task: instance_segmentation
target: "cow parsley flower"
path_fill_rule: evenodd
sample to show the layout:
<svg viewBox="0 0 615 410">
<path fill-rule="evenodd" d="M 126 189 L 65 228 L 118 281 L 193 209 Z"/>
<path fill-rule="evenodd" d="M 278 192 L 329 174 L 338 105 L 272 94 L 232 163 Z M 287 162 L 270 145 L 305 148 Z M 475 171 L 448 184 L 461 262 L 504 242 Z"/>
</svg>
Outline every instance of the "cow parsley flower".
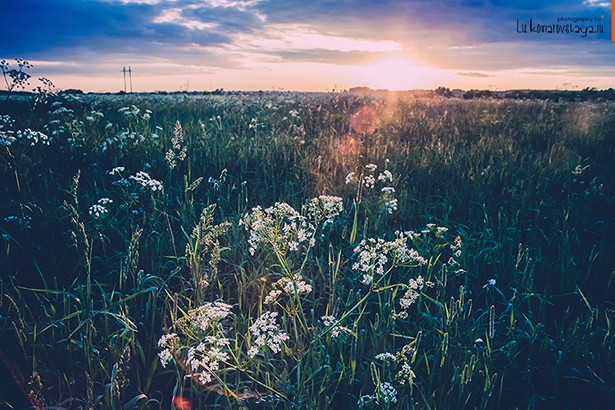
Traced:
<svg viewBox="0 0 615 410">
<path fill-rule="evenodd" d="M 354 250 L 358 255 L 359 260 L 352 265 L 352 270 L 357 270 L 363 273 L 362 283 L 370 285 L 376 275 L 381 276 L 385 274 L 385 267 L 390 264 L 390 267 L 400 265 L 423 265 L 427 263 L 426 259 L 420 256 L 416 250 L 408 248 L 406 240 L 410 237 L 409 233 L 405 233 L 397 231 L 396 234 L 397 238 L 392 241 L 386 241 L 380 238 L 376 239 L 372 238 L 362 240 Z"/>
<path fill-rule="evenodd" d="M 380 395 L 384 403 L 397 403 L 397 396 L 396 398 L 397 393 L 396 389 L 393 387 L 391 383 L 385 382 L 381 382 L 379 387 Z"/>
<path fill-rule="evenodd" d="M 280 288 L 288 295 L 292 297 L 299 294 L 306 294 L 312 291 L 312 286 L 303 281 L 301 276 L 298 272 L 288 277 L 285 277 L 279 280 L 275 284 L 275 286 Z"/>
<path fill-rule="evenodd" d="M 269 247 L 275 252 L 284 254 L 290 250 L 299 250 L 299 245 L 306 241 L 312 246 L 314 242 L 313 235 L 315 231 L 315 227 L 306 218 L 299 214 L 296 210 L 286 203 L 277 203 L 273 206 L 263 210 L 260 206 L 253 208 L 251 213 L 240 221 L 240 225 L 245 225 L 246 229 L 250 231 L 250 236 L 248 240 L 250 253 L 254 255 L 259 245 L 264 245 Z"/>
<path fill-rule="evenodd" d="M 141 186 L 147 189 L 151 189 L 152 192 L 159 191 L 163 191 L 163 186 L 161 182 L 157 180 L 151 178 L 148 173 L 141 171 L 135 175 L 128 177 L 134 181 Z"/>
<path fill-rule="evenodd" d="M 410 365 L 409 364 L 404 362 L 400 370 L 397 374 L 396 377 L 398 380 L 400 385 L 405 385 L 407 382 L 410 386 L 413 383 L 413 379 L 416 377 Z"/>
<path fill-rule="evenodd" d="M 383 353 L 376 355 L 376 359 L 384 361 L 390 360 L 388 361 L 394 361 L 396 360 L 396 356 L 391 353 L 387 352 L 386 352 L 384 353 Z"/>
<path fill-rule="evenodd" d="M 424 286 L 432 287 L 435 285 L 431 282 L 425 282 L 422 276 L 420 275 L 415 279 L 410 279 L 407 286 L 407 290 L 402 298 L 399 303 L 402 309 L 405 310 L 409 308 L 418 298 Z"/>
<path fill-rule="evenodd" d="M 166 349 L 159 353 L 158 354 L 163 368 L 165 368 L 168 364 L 173 358 L 173 356 L 170 350 Z"/>
<path fill-rule="evenodd" d="M 105 206 L 113 202 L 114 201 L 108 198 L 101 198 L 98 202 L 97 204 L 92 205 L 89 209 L 89 214 L 93 216 L 95 219 L 99 219 L 104 216 L 106 216 L 109 212 L 109 210 Z"/>
<path fill-rule="evenodd" d="M 265 298 L 264 302 L 263 303 L 267 305 L 274 304 L 278 297 L 282 292 L 281 290 L 272 290 Z"/>
<path fill-rule="evenodd" d="M 355 172 L 351 172 L 346 176 L 345 180 L 345 184 L 347 185 L 351 183 L 355 183 L 356 181 L 356 176 Z"/>
<path fill-rule="evenodd" d="M 276 325 L 277 312 L 265 312 L 248 328 L 255 339 L 255 343 L 258 348 L 265 346 L 268 346 L 271 351 L 275 354 L 281 351 L 281 343 L 289 339 L 289 336 Z"/>
<path fill-rule="evenodd" d="M 308 217 L 318 223 L 322 220 L 325 220 L 325 224 L 331 223 L 335 217 L 337 217 L 343 210 L 342 198 L 334 196 L 323 195 L 311 200 L 307 206 Z"/>
</svg>

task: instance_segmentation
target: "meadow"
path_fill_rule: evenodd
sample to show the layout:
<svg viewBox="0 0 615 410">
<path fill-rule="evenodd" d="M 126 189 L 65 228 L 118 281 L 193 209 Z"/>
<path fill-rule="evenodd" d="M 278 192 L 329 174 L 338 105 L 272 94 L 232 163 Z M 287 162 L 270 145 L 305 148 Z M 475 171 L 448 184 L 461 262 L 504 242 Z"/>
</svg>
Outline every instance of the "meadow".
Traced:
<svg viewBox="0 0 615 410">
<path fill-rule="evenodd" d="M 613 265 L 615 102 L 383 97 L 346 93 L 230 92 L 218 94 L 76 95 L 13 96 L 0 104 L 0 354 L 0 408 L 17 409 L 326 409 L 330 408 L 441 409 L 615 409 Z"/>
</svg>

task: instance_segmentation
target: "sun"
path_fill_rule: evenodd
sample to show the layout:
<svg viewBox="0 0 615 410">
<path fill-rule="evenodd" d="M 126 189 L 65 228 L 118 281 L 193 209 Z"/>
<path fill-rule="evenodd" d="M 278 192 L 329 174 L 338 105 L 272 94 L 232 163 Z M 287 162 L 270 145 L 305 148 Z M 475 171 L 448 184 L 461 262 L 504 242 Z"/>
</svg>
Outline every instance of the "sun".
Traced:
<svg viewBox="0 0 615 410">
<path fill-rule="evenodd" d="M 362 66 L 361 70 L 365 76 L 369 86 L 374 89 L 405 90 L 421 87 L 428 69 L 417 65 L 410 60 L 399 57 L 389 57 L 372 65 Z"/>
</svg>

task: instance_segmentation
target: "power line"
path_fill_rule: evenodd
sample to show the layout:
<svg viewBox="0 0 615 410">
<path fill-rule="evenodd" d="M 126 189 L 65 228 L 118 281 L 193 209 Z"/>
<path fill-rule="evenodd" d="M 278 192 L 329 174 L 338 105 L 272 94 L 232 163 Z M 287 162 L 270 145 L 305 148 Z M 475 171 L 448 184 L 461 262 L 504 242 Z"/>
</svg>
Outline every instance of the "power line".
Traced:
<svg viewBox="0 0 615 410">
<path fill-rule="evenodd" d="M 132 73 L 130 66 L 129 67 L 129 71 L 128 69 L 129 74 L 130 84 L 131 93 L 133 92 L 132 81 L 131 73 Z"/>
</svg>

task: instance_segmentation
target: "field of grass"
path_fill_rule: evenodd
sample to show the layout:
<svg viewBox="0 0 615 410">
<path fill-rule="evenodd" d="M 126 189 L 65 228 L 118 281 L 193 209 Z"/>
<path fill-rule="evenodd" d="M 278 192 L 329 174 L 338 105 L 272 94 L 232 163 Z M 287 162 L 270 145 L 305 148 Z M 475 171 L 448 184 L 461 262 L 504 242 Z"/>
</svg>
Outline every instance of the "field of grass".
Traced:
<svg viewBox="0 0 615 410">
<path fill-rule="evenodd" d="M 345 94 L 264 93 L 211 95 L 62 95 L 35 103 L 20 95 L 0 104 L 0 408 L 109 409 L 301 408 L 472 409 L 615 409 L 614 324 L 615 319 L 613 230 L 615 223 L 615 103 L 427 98 L 375 98 Z"/>
</svg>

